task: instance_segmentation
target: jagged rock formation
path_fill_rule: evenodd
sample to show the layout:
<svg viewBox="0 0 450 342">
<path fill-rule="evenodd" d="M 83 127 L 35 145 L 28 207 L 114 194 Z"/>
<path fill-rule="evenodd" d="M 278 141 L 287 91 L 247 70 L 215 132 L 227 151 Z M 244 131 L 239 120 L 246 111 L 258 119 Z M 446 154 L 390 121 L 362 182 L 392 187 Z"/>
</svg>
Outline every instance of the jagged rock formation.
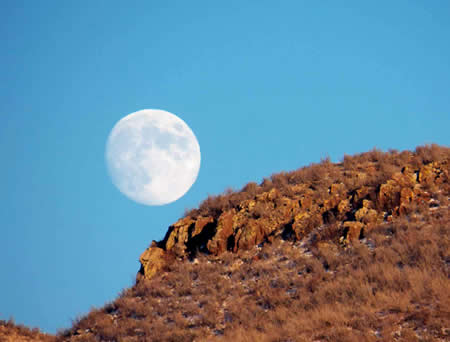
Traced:
<svg viewBox="0 0 450 342">
<path fill-rule="evenodd" d="M 140 256 L 141 268 L 138 274 L 138 279 L 151 278 L 176 258 L 193 258 L 199 253 L 219 255 L 226 251 L 246 250 L 277 237 L 298 241 L 303 239 L 315 228 L 323 226 L 338 226 L 340 242 L 345 245 L 356 239 L 363 238 L 366 232 L 380 224 L 408 214 L 418 206 L 436 206 L 448 198 L 433 198 L 431 193 L 439 187 L 439 191 L 434 193 L 435 197 L 448 192 L 449 165 L 450 149 L 434 145 L 418 148 L 414 153 L 409 151 L 384 153 L 375 150 L 355 157 L 345 157 L 342 163 L 333 164 L 327 160 L 315 165 L 292 172 L 273 175 L 270 180 L 266 179 L 259 185 L 250 182 L 242 191 L 209 198 L 197 210 L 193 210 L 170 227 L 164 239 L 159 242 L 153 241 L 150 247 Z"/>
</svg>

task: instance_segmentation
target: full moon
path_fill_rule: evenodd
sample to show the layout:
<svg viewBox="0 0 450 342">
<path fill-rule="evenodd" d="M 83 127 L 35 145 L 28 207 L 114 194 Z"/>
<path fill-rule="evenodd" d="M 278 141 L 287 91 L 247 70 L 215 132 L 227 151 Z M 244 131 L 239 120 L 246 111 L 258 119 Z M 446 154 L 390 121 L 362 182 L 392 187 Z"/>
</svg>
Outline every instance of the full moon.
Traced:
<svg viewBox="0 0 450 342">
<path fill-rule="evenodd" d="M 186 123 L 175 115 L 166 111 L 154 109 L 145 109 L 130 114 L 121 119 L 113 128 L 107 140 L 105 157 L 109 173 L 114 184 L 120 191 L 129 198 L 139 203 L 147 205 L 164 205 L 177 200 L 187 192 L 196 180 L 200 167 L 201 156 L 200 147 L 195 135 Z"/>
</svg>

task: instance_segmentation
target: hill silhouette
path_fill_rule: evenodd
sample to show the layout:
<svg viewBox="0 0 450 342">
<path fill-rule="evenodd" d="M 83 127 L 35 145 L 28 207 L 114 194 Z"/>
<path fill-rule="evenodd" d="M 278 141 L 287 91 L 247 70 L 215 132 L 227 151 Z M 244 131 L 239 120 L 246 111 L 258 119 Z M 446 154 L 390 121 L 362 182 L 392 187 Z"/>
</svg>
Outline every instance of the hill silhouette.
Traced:
<svg viewBox="0 0 450 342">
<path fill-rule="evenodd" d="M 34 330 L 36 340 L 49 341 L 339 341 L 381 341 L 448 340 L 450 336 L 450 303 L 449 182 L 450 148 L 433 145 L 419 147 L 414 151 L 373 151 L 353 156 L 345 156 L 339 164 L 327 160 L 294 171 L 275 174 L 259 183 L 249 183 L 240 191 L 228 190 L 222 195 L 208 197 L 198 208 L 187 211 L 185 216 L 171 226 L 163 240 L 153 243 L 140 257 L 141 267 L 136 278 L 136 284 L 122 292 L 116 300 L 76 320 L 72 327 L 54 336 L 41 335 Z M 0 322 L 0 340 L 9 333 L 30 335 L 31 331 L 7 322 Z"/>
</svg>

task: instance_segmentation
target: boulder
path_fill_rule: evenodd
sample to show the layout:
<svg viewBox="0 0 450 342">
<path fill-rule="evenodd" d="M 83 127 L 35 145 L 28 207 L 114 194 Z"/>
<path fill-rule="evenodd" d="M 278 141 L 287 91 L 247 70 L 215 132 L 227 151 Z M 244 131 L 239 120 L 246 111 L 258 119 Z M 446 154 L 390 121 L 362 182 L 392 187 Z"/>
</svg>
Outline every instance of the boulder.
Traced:
<svg viewBox="0 0 450 342">
<path fill-rule="evenodd" d="M 250 220 L 245 226 L 239 229 L 239 234 L 236 236 L 235 241 L 234 251 L 241 250 L 247 250 L 262 242 L 263 240 L 264 234 L 259 224 L 258 220 Z"/>
<path fill-rule="evenodd" d="M 338 205 L 337 209 L 339 214 L 343 215 L 351 210 L 351 206 L 350 201 L 347 197 L 346 199 L 341 200 Z"/>
<path fill-rule="evenodd" d="M 195 223 L 195 220 L 188 216 L 182 219 L 181 219 L 168 228 L 170 233 L 167 239 L 165 246 L 165 250 L 169 251 L 173 251 L 176 255 L 183 255 L 186 251 L 186 244 L 188 240 L 189 236 L 189 232 L 192 228 Z"/>
<path fill-rule="evenodd" d="M 424 184 L 428 184 L 433 182 L 437 177 L 437 175 L 439 172 L 439 168 L 437 164 L 438 163 L 430 163 L 426 165 L 425 165 L 420 168 L 419 173 L 418 179 L 420 183 Z"/>
<path fill-rule="evenodd" d="M 167 264 L 166 252 L 162 248 L 156 247 L 155 243 L 152 243 L 152 246 L 145 250 L 141 255 L 139 259 L 141 264 L 141 268 L 138 275 L 142 276 L 148 279 L 152 277 L 163 269 Z"/>
<path fill-rule="evenodd" d="M 317 209 L 310 212 L 303 211 L 295 216 L 293 221 L 292 228 L 295 234 L 296 239 L 299 240 L 303 239 L 314 227 L 319 227 L 323 222 L 322 214 Z"/>
<path fill-rule="evenodd" d="M 378 203 L 380 207 L 391 212 L 395 212 L 398 207 L 400 203 L 400 191 L 401 189 L 397 182 L 393 180 L 388 180 L 387 182 L 381 185 L 378 194 Z"/>
<path fill-rule="evenodd" d="M 233 209 L 225 212 L 221 214 L 218 220 L 217 224 L 216 233 L 212 238 L 207 244 L 207 248 L 210 253 L 217 255 L 227 250 L 228 240 L 232 235 L 234 231 L 233 227 L 234 223 L 234 217 L 237 212 Z"/>
<path fill-rule="evenodd" d="M 373 205 L 372 201 L 367 200 L 363 200 L 363 206 L 355 212 L 355 219 L 360 222 L 366 225 L 373 225 L 380 221 L 379 219 L 380 215 L 379 214 L 376 210 L 372 209 Z"/>
<path fill-rule="evenodd" d="M 344 241 L 350 243 L 360 238 L 364 225 L 363 223 L 354 221 L 347 221 L 343 223 L 344 232 Z"/>
</svg>

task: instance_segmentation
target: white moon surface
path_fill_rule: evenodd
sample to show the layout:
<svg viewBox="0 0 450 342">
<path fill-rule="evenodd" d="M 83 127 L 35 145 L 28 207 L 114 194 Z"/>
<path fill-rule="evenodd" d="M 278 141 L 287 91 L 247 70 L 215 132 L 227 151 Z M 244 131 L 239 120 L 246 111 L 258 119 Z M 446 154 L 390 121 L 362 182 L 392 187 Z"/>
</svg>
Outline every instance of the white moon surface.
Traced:
<svg viewBox="0 0 450 342">
<path fill-rule="evenodd" d="M 200 147 L 196 137 L 187 124 L 181 119 L 175 115 L 166 111 L 155 109 L 144 109 L 128 115 L 120 120 L 113 128 L 108 138 L 106 148 L 105 157 L 109 173 L 115 186 L 127 197 L 139 203 L 147 205 L 163 205 L 175 201 L 184 195 L 194 183 L 198 175 L 201 160 Z"/>
</svg>

